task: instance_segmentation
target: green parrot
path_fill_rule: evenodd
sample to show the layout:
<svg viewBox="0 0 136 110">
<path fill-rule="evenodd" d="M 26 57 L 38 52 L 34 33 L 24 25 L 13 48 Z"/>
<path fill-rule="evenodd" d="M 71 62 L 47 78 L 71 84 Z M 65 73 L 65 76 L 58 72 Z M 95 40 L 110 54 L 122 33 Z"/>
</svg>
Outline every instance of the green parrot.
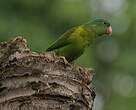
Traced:
<svg viewBox="0 0 136 110">
<path fill-rule="evenodd" d="M 57 40 L 48 47 L 46 51 L 55 51 L 56 55 L 59 56 L 63 56 L 68 60 L 66 61 L 71 62 L 75 60 L 84 53 L 85 49 L 90 45 L 99 37 L 106 34 L 107 35 L 111 35 L 112 33 L 112 28 L 110 24 L 107 20 L 101 19 L 96 19 L 94 20 L 77 27 L 75 27 L 69 30 L 65 33 Z"/>
</svg>

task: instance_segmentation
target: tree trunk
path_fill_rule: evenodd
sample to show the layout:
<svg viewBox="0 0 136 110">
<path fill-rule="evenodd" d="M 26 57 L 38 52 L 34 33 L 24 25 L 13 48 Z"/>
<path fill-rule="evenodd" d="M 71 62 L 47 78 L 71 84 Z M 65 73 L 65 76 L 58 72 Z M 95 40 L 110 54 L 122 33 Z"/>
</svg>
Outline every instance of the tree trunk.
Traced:
<svg viewBox="0 0 136 110">
<path fill-rule="evenodd" d="M 26 41 L 26 40 L 20 37 L 18 37 L 13 39 L 8 42 L 5 42 L 1 43 L 0 50 L 0 110 L 90 110 L 92 109 L 95 96 L 95 90 L 93 84 L 92 86 L 92 81 L 93 73 L 92 69 L 83 68 L 73 65 L 75 64 L 66 63 L 62 57 L 60 57 L 56 56 L 54 52 L 45 52 L 41 54 L 35 53 L 36 52 L 31 52 L 27 46 Z"/>
</svg>

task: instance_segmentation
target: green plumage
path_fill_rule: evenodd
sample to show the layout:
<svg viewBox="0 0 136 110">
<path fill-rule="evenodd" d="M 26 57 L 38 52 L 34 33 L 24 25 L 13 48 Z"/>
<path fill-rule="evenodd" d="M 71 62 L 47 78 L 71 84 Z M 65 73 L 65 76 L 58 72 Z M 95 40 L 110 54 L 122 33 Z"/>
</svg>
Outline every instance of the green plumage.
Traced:
<svg viewBox="0 0 136 110">
<path fill-rule="evenodd" d="M 102 35 L 105 34 L 106 34 L 107 28 L 111 25 L 105 20 L 101 19 L 97 19 L 95 20 L 90 22 L 77 27 L 71 29 L 65 33 L 56 41 L 52 44 L 51 45 L 46 51 L 55 51 L 58 56 L 64 56 L 69 62 L 73 61 L 83 54 L 84 51 L 86 47 L 87 47 L 93 43 L 97 37 Z"/>
</svg>

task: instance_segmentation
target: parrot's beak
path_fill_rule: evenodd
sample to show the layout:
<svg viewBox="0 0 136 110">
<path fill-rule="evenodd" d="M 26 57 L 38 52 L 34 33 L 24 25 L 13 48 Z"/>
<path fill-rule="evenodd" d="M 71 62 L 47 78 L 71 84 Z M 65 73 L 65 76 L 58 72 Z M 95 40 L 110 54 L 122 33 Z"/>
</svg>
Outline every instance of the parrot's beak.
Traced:
<svg viewBox="0 0 136 110">
<path fill-rule="evenodd" d="M 106 34 L 111 35 L 112 35 L 112 27 L 110 25 L 107 29 L 107 30 Z"/>
</svg>

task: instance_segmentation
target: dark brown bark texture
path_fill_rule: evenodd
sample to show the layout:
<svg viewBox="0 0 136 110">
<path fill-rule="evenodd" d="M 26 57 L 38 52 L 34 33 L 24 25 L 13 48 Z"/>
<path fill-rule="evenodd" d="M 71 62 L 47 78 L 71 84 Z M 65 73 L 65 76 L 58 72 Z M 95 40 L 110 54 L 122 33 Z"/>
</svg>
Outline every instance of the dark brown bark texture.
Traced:
<svg viewBox="0 0 136 110">
<path fill-rule="evenodd" d="M 0 110 L 90 110 L 92 109 L 95 96 L 95 89 L 92 83 L 93 72 L 92 69 L 82 68 L 73 64 L 66 63 L 62 57 L 56 56 L 54 52 L 46 52 L 39 54 L 35 52 L 31 52 L 29 48 L 27 47 L 26 40 L 21 37 L 18 37 L 13 39 L 8 42 L 2 42 L 0 45 Z"/>
</svg>

